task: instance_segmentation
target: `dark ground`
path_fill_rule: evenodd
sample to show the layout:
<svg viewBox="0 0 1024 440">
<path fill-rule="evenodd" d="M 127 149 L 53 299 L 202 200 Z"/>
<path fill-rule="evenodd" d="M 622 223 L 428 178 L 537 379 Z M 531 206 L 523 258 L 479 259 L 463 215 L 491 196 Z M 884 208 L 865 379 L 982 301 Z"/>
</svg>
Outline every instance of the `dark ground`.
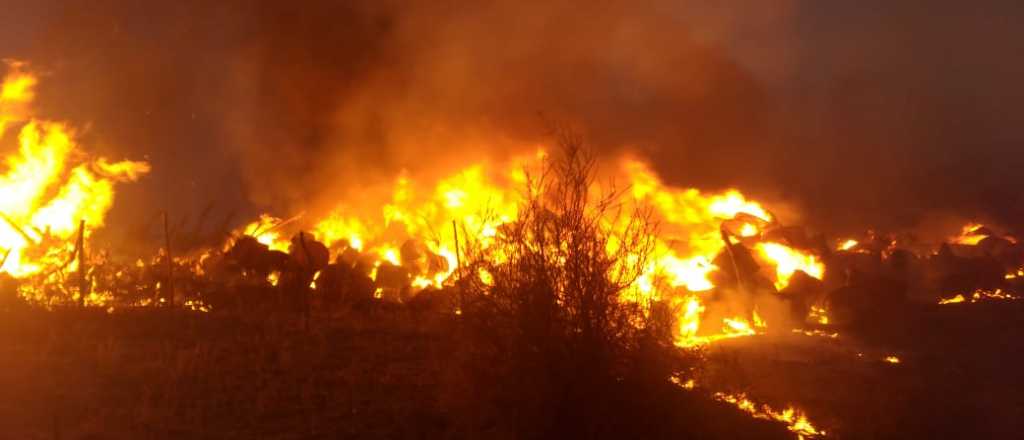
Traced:
<svg viewBox="0 0 1024 440">
<path fill-rule="evenodd" d="M 245 317 L 143 309 L 110 315 L 97 311 L 60 310 L 52 312 L 29 310 L 0 313 L 0 437 L 7 439 L 264 438 L 272 439 L 345 438 L 519 438 L 497 425 L 484 432 L 466 423 L 457 402 L 472 395 L 451 365 L 457 349 L 450 334 L 456 329 L 451 319 L 395 309 L 315 320 L 309 333 L 281 315 L 256 313 Z M 858 328 L 843 330 L 839 339 L 792 335 L 746 338 L 719 342 L 707 350 L 708 362 L 701 380 L 705 390 L 746 391 L 754 400 L 782 407 L 790 403 L 808 411 L 814 424 L 829 430 L 829 438 L 1016 438 L 1024 427 L 1024 343 L 1024 301 L 936 306 L 910 306 L 886 311 Z M 780 426 L 756 420 L 700 394 L 669 386 L 650 397 L 645 424 L 661 425 L 655 432 L 666 438 L 792 438 Z M 900 357 L 899 365 L 881 361 L 890 354 Z"/>
<path fill-rule="evenodd" d="M 438 438 L 517 438 L 499 423 L 492 426 L 468 423 L 458 403 L 473 395 L 451 365 L 457 349 L 452 342 L 453 321 L 433 315 L 416 315 L 402 309 L 344 315 L 330 320 L 315 320 L 309 332 L 278 314 L 255 313 L 244 317 L 149 309 L 107 314 L 100 311 L 61 310 L 50 312 L 27 310 L 0 313 L 0 437 L 7 439 L 75 439 L 206 438 L 215 439 Z M 755 420 L 733 408 L 668 384 L 620 415 L 643 430 L 646 438 L 792 438 L 781 425 Z"/>
<path fill-rule="evenodd" d="M 807 410 L 814 422 L 825 426 L 832 438 L 1021 438 L 1024 424 L 1024 301 L 1001 301 L 975 304 L 911 305 L 880 311 L 857 327 L 838 331 L 841 337 L 834 339 L 789 334 L 783 337 L 759 337 L 725 341 L 710 348 L 706 380 L 710 387 L 740 389 L 774 404 L 789 402 Z M 882 360 L 895 354 L 901 362 L 893 365 Z"/>
</svg>

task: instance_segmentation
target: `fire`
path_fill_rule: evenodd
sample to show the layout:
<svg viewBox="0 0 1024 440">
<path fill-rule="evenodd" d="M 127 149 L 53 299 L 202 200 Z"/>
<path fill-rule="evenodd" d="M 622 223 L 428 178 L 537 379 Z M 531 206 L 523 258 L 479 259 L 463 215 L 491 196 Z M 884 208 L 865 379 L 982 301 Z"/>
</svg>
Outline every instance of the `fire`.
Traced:
<svg viewBox="0 0 1024 440">
<path fill-rule="evenodd" d="M 729 394 L 720 392 L 713 395 L 718 400 L 729 403 L 757 418 L 768 420 L 774 420 L 786 424 L 788 430 L 796 434 L 798 439 L 802 439 L 825 436 L 826 432 L 814 426 L 804 413 L 790 407 L 783 410 L 776 410 L 766 404 L 758 405 L 742 393 L 738 394 Z"/>
<path fill-rule="evenodd" d="M 961 233 L 957 236 L 952 238 L 952 241 L 957 244 L 968 245 L 976 245 L 989 236 L 988 234 L 983 231 L 984 225 L 979 223 L 969 223 L 962 228 Z"/>
<path fill-rule="evenodd" d="M 962 303 L 966 302 L 975 303 L 987 300 L 1015 300 L 1020 299 L 1019 297 L 1006 292 L 998 288 L 993 290 L 985 289 L 977 289 L 968 297 L 966 297 L 962 294 L 957 294 L 952 297 L 938 300 L 939 305 Z"/>
<path fill-rule="evenodd" d="M 149 165 L 144 162 L 125 161 L 113 162 L 105 158 L 89 156 L 76 142 L 74 130 L 65 124 L 31 116 L 30 106 L 38 80 L 19 63 L 11 63 L 0 91 L 0 141 L 9 142 L 8 130 L 17 129 L 16 150 L 4 158 L 5 167 L 0 179 L 0 250 L 3 256 L 0 270 L 17 278 L 25 278 L 36 275 L 51 276 L 54 269 L 78 270 L 78 261 L 69 262 L 77 249 L 74 243 L 81 222 L 85 223 L 84 238 L 88 238 L 93 230 L 104 226 L 106 214 L 113 205 L 115 184 L 134 181 L 149 171 Z M 102 305 L 110 294 L 91 291 L 83 302 Z M 22 293 L 33 300 L 38 293 L 29 286 Z"/>
<path fill-rule="evenodd" d="M 839 337 L 839 333 L 835 332 L 828 332 L 821 330 L 791 329 L 792 333 L 805 335 L 806 336 L 812 336 L 823 337 L 827 338 L 834 339 Z"/>
<path fill-rule="evenodd" d="M 752 313 L 752 322 L 742 317 L 723 318 L 721 328 L 717 333 L 705 335 L 698 334 L 702 326 L 701 317 L 706 308 L 695 294 L 685 298 L 682 311 L 678 317 L 676 346 L 688 347 L 707 344 L 718 340 L 763 334 L 768 324 L 758 315 L 756 309 Z"/>
<path fill-rule="evenodd" d="M 820 262 L 816 256 L 804 253 L 779 243 L 766 242 L 756 244 L 755 249 L 761 256 L 775 264 L 776 270 L 776 288 L 781 290 L 789 284 L 789 280 L 796 271 L 800 270 L 817 279 L 822 279 L 825 269 L 824 264 Z"/>
<path fill-rule="evenodd" d="M 827 325 L 830 323 L 830 320 L 826 309 L 822 307 L 818 306 L 812 306 L 809 314 L 809 318 L 818 324 Z"/>
<path fill-rule="evenodd" d="M 243 229 L 243 234 L 256 238 L 258 242 L 267 246 L 272 250 L 287 252 L 289 247 L 289 243 L 286 239 L 282 237 L 280 232 L 277 228 L 286 222 L 263 213 L 258 220 L 246 225 Z"/>
<path fill-rule="evenodd" d="M 462 246 L 471 241 L 477 246 L 491 247 L 505 224 L 516 220 L 523 198 L 522 185 L 545 156 L 541 153 L 518 157 L 503 166 L 487 162 L 475 163 L 439 179 L 427 180 L 403 171 L 385 188 L 368 188 L 366 193 L 387 195 L 377 205 L 363 203 L 358 209 L 345 204 L 329 207 L 320 218 L 300 215 L 284 221 L 267 214 L 235 232 L 252 236 L 272 249 L 286 251 L 294 234 L 303 229 L 331 250 L 333 262 L 340 254 L 356 252 L 360 259 L 371 261 L 370 278 L 377 279 L 377 268 L 386 263 L 407 270 L 412 294 L 429 287 L 441 288 L 452 283 Z M 726 234 L 753 247 L 765 262 L 773 266 L 776 287 L 783 288 L 797 269 L 821 279 L 825 269 L 815 256 L 776 242 L 762 242 L 761 234 L 771 228 L 775 219 L 766 208 L 734 189 L 708 194 L 692 188 L 677 188 L 664 184 L 645 163 L 625 158 L 610 176 L 628 182 L 628 191 L 622 200 L 626 207 L 649 207 L 659 226 L 652 251 L 638 280 L 623 294 L 623 301 L 668 301 L 677 307 L 677 344 L 681 346 L 704 344 L 718 340 L 764 333 L 767 324 L 752 310 L 707 322 L 702 319 L 709 306 L 706 299 L 716 287 L 711 276 L 719 269 L 713 261 L 726 250 Z M 621 219 L 609 218 L 603 226 L 612 229 L 620 227 Z M 493 281 L 490 273 L 478 275 L 485 284 Z M 610 253 L 617 243 L 609 242 Z"/>
<path fill-rule="evenodd" d="M 961 303 L 966 301 L 965 297 L 961 294 L 958 294 L 953 297 L 946 299 L 940 299 L 938 304 L 943 305 L 948 304 Z"/>
<path fill-rule="evenodd" d="M 893 364 L 897 364 L 901 363 L 901 361 L 899 357 L 893 355 L 889 355 L 884 358 L 883 361 Z"/>
<path fill-rule="evenodd" d="M 1011 280 L 1019 278 L 1024 277 L 1024 268 L 1019 268 L 1015 270 L 1004 275 L 1004 279 Z"/>
<path fill-rule="evenodd" d="M 855 248 L 859 245 L 859 241 L 852 239 L 848 239 L 839 244 L 840 245 L 836 248 L 841 251 L 848 251 Z"/>
<path fill-rule="evenodd" d="M 743 237 L 751 237 L 756 236 L 759 232 L 756 226 L 750 223 L 744 223 L 741 228 L 739 234 Z"/>
<path fill-rule="evenodd" d="M 766 404 L 759 405 L 752 400 L 744 393 L 732 393 L 716 392 L 711 395 L 716 400 L 728 403 L 756 418 L 775 421 L 785 424 L 788 430 L 796 435 L 799 440 L 824 437 L 827 432 L 813 425 L 805 413 L 790 406 L 783 410 L 777 410 Z M 669 378 L 670 382 L 689 392 L 697 389 L 697 383 L 693 378 L 689 378 L 685 381 L 679 377 L 674 376 Z"/>
</svg>

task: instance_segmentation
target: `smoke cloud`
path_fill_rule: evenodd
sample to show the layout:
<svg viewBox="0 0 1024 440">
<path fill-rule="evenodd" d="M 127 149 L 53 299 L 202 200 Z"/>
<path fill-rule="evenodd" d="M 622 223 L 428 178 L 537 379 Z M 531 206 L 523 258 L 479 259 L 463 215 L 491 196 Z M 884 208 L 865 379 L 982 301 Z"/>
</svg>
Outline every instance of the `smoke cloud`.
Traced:
<svg viewBox="0 0 1024 440">
<path fill-rule="evenodd" d="M 480 157 L 498 158 L 546 141 L 546 119 L 579 126 L 593 145 L 611 155 L 624 151 L 649 159 L 668 183 L 710 189 L 735 186 L 752 195 L 799 206 L 806 224 L 836 234 L 870 227 L 905 228 L 951 216 L 975 217 L 1013 227 L 1024 212 L 1017 172 L 1023 165 L 1024 40 L 1016 27 L 1024 15 L 1017 2 L 988 2 L 984 8 L 951 1 L 894 4 L 879 0 L 843 3 L 797 0 L 760 5 L 713 5 L 697 1 L 597 2 L 329 1 L 179 1 L 159 3 L 106 0 L 38 2 L 9 6 L 0 22 L 0 56 L 27 60 L 45 73 L 40 90 L 41 112 L 87 126 L 86 143 L 106 154 L 151 160 L 155 172 L 143 183 L 124 190 L 113 215 L 113 224 L 137 222 L 150 211 L 197 212 L 212 203 L 222 212 L 238 211 L 240 220 L 268 208 L 284 214 L 321 209 L 339 199 L 356 199 L 363 188 L 392 180 L 399 170 L 426 174 L 448 170 Z"/>
</svg>

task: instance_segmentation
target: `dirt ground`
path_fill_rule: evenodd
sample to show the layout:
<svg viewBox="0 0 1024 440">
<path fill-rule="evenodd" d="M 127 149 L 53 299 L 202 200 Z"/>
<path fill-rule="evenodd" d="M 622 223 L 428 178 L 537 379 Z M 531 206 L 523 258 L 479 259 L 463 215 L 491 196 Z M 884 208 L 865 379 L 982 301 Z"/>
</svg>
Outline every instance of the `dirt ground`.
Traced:
<svg viewBox="0 0 1024 440">
<path fill-rule="evenodd" d="M 460 383 L 452 368 L 451 323 L 442 317 L 417 315 L 400 310 L 313 319 L 308 332 L 300 322 L 272 313 L 237 316 L 148 309 L 109 314 L 99 310 L 18 311 L 0 313 L 0 439 L 165 439 L 500 438 L 522 437 L 493 426 L 485 432 L 465 431 L 458 408 L 445 404 L 452 393 L 473 393 L 452 385 Z M 650 396 L 650 409 L 642 423 L 666 426 L 658 431 L 663 438 L 762 439 L 793 438 L 780 424 L 754 420 L 727 404 L 669 385 L 657 396 Z"/>
<path fill-rule="evenodd" d="M 756 337 L 725 341 L 710 348 L 705 383 L 711 388 L 743 391 L 773 405 L 792 404 L 807 411 L 814 422 L 827 428 L 832 438 L 1019 438 L 1024 429 L 1024 363 L 1024 304 L 1019 301 L 945 305 L 911 305 L 883 312 L 856 328 L 840 329 L 838 338 L 786 334 L 775 337 Z M 895 356 L 900 363 L 885 362 L 888 356 Z"/>
</svg>

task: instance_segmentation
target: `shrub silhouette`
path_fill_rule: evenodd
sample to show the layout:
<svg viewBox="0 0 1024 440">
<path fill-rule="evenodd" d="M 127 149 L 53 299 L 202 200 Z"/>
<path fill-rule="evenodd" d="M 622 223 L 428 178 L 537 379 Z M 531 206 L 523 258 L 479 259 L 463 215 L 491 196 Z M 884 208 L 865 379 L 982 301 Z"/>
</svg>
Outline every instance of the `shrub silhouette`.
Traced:
<svg viewBox="0 0 1024 440">
<path fill-rule="evenodd" d="M 671 314 L 664 305 L 630 297 L 631 288 L 651 256 L 657 226 L 647 209 L 623 203 L 622 192 L 611 189 L 599 194 L 595 179 L 595 158 L 578 134 L 564 130 L 556 133 L 559 149 L 545 160 L 539 172 L 528 173 L 517 221 L 503 225 L 492 238 L 467 231 L 466 262 L 459 272 L 463 321 L 457 377 L 473 395 L 463 397 L 466 405 L 479 405 L 477 424 L 512 422 L 508 429 L 522 437 L 601 437 L 642 432 L 636 399 L 650 398 L 648 391 L 662 388 L 673 371 L 689 366 L 683 354 L 672 346 Z"/>
</svg>

